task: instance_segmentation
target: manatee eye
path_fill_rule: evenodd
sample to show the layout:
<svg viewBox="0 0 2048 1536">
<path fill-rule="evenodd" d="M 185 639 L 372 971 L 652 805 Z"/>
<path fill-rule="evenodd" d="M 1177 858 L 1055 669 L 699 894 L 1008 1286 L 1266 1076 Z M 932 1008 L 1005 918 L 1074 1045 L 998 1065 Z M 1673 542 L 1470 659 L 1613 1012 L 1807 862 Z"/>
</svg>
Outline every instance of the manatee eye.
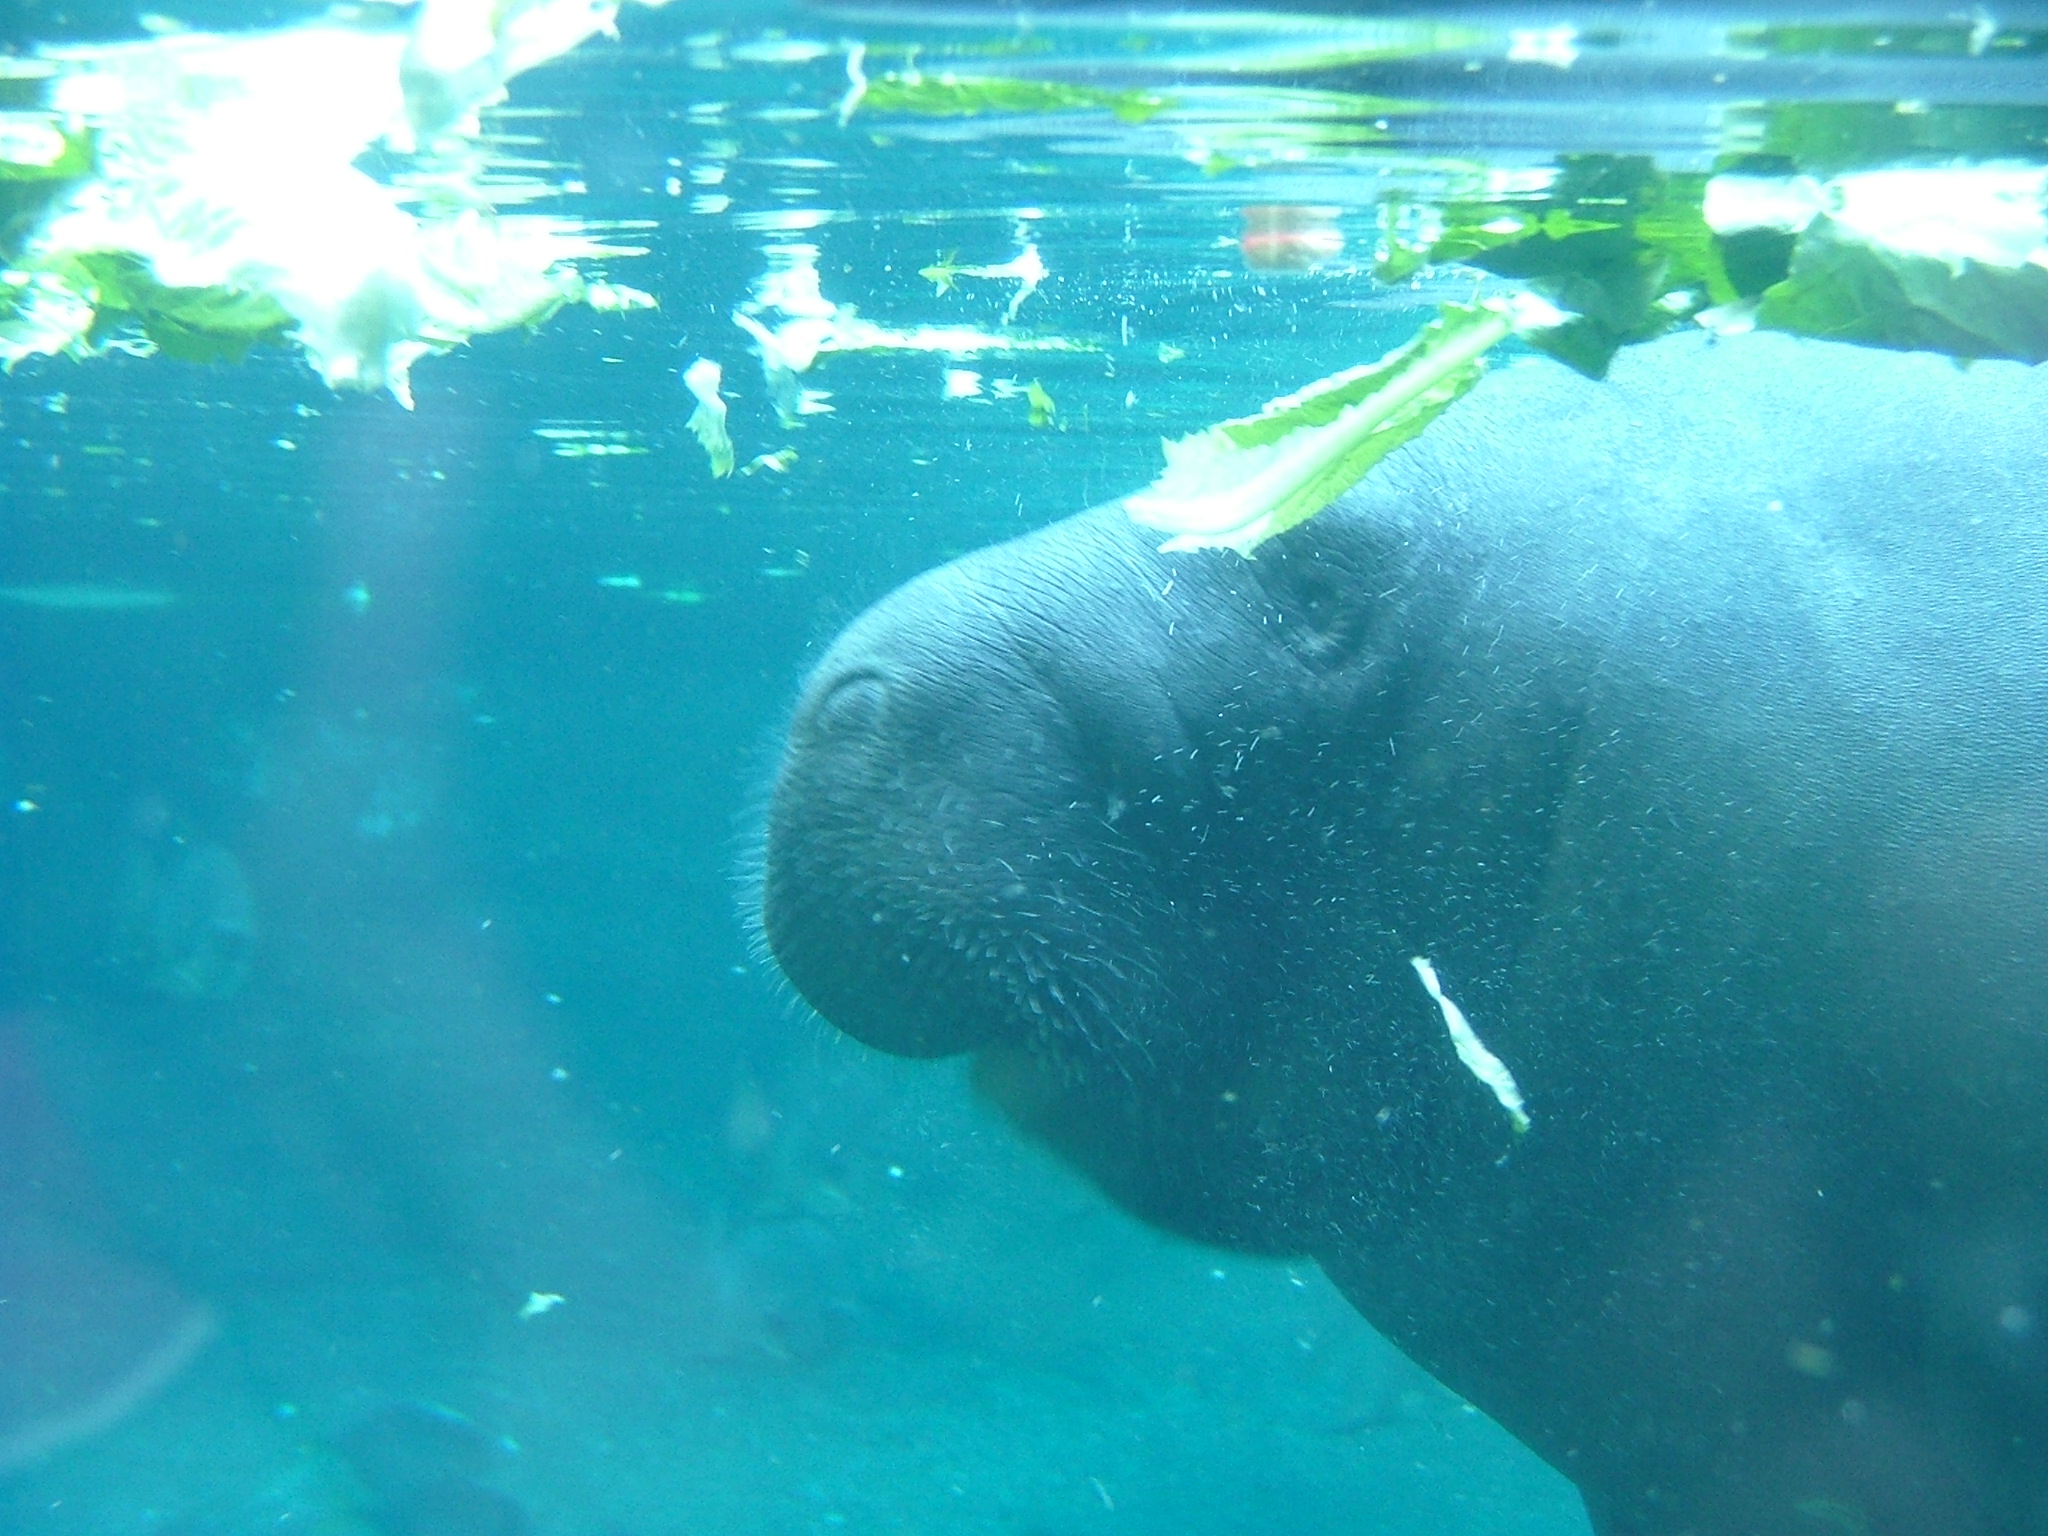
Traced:
<svg viewBox="0 0 2048 1536">
<path fill-rule="evenodd" d="M 1329 572 L 1317 567 L 1311 567 L 1310 571 L 1295 584 L 1294 599 L 1300 619 L 1316 629 L 1327 631 L 1340 620 L 1346 607 L 1346 598 Z"/>
<path fill-rule="evenodd" d="M 1345 563 L 1319 558 L 1317 554 L 1280 553 L 1260 561 L 1259 583 L 1278 610 L 1285 642 L 1313 663 L 1326 666 L 1339 664 L 1356 654 L 1370 630 L 1371 594 L 1364 574 Z"/>
</svg>

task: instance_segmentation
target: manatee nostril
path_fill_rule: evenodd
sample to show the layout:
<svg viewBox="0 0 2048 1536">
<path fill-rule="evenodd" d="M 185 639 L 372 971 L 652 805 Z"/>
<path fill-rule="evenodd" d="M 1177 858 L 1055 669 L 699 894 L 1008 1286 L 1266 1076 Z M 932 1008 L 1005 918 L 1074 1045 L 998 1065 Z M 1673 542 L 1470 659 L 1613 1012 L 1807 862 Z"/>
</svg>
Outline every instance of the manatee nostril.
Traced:
<svg viewBox="0 0 2048 1536">
<path fill-rule="evenodd" d="M 886 701 L 887 688 L 880 674 L 869 668 L 849 672 L 834 680 L 817 702 L 812 717 L 815 728 L 835 733 L 868 734 L 878 726 Z"/>
</svg>

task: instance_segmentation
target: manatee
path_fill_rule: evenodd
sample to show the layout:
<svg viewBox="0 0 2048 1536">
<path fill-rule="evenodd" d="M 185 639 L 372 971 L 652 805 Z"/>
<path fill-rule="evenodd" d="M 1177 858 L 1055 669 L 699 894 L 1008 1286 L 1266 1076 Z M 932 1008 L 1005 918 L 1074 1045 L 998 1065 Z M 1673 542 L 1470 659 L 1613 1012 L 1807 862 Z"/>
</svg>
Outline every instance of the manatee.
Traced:
<svg viewBox="0 0 2048 1536">
<path fill-rule="evenodd" d="M 980 1089 L 1128 1209 L 1168 1230 L 1240 1251 L 1314 1258 L 1375 1328 L 1575 1482 L 1600 1536 L 2012 1536 L 2048 1532 L 2048 373 L 1770 336 L 1690 336 L 1628 350 L 1598 384 L 1540 358 L 1507 365 L 1323 515 L 1257 552 L 1167 555 L 1113 503 L 918 577 L 853 622 L 813 671 L 795 709 L 768 814 L 761 922 L 782 971 L 828 1022 L 879 1049 L 924 1058 L 971 1052 Z"/>
</svg>

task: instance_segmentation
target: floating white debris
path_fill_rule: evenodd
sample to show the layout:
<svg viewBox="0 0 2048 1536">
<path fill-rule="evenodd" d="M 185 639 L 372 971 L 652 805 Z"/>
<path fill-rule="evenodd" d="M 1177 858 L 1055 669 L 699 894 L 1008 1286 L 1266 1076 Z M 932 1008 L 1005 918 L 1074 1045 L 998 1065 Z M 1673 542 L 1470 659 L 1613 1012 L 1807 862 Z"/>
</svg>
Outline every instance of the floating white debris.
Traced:
<svg viewBox="0 0 2048 1536">
<path fill-rule="evenodd" d="M 1570 25 L 1546 28 L 1520 29 L 1511 31 L 1507 62 L 1541 64 L 1568 70 L 1579 58 L 1578 30 Z"/>
<path fill-rule="evenodd" d="M 750 476 L 764 471 L 786 475 L 799 457 L 796 449 L 787 446 L 775 452 L 759 454 L 740 470 L 741 475 Z"/>
<path fill-rule="evenodd" d="M 633 432 L 610 427 L 563 424 L 552 424 L 532 428 L 534 435 L 550 443 L 554 456 L 569 458 L 596 458 L 642 456 L 648 453 L 648 447 L 634 440 Z"/>
<path fill-rule="evenodd" d="M 838 120 L 842 128 L 847 126 L 867 93 L 871 82 L 864 70 L 866 43 L 856 42 L 849 46 L 846 62 L 847 89 L 838 106 Z"/>
<path fill-rule="evenodd" d="M 919 275 L 934 283 L 938 296 L 949 292 L 959 278 L 994 279 L 1015 279 L 1019 286 L 1005 312 L 1004 324 L 1012 323 L 1023 303 L 1049 274 L 1035 243 L 1027 241 L 1018 255 L 1008 262 L 982 265 L 960 265 L 950 258 L 921 269 Z"/>
<path fill-rule="evenodd" d="M 756 284 L 753 298 L 732 317 L 754 339 L 770 393 L 785 426 L 794 426 L 801 415 L 814 413 L 820 398 L 801 389 L 797 378 L 826 353 L 864 351 L 912 351 L 966 358 L 985 352 L 1074 352 L 1094 349 L 1060 337 L 1033 338 L 987 332 L 964 326 L 922 326 L 905 329 L 882 327 L 860 317 L 853 306 L 835 303 L 822 295 L 817 265 L 820 249 L 811 243 L 787 243 L 768 246 L 768 269 Z"/>
<path fill-rule="evenodd" d="M 625 285 L 606 282 L 589 282 L 584 287 L 583 302 L 592 310 L 603 313 L 655 309 L 659 307 L 658 300 L 648 292 Z"/>
<path fill-rule="evenodd" d="M 1417 955 L 1410 961 L 1426 991 L 1439 1007 L 1460 1061 L 1478 1080 L 1490 1090 L 1507 1113 L 1517 1134 L 1527 1132 L 1531 1123 L 1518 1087 L 1509 1069 L 1479 1039 L 1460 1008 L 1443 991 L 1433 966 L 1427 958 Z"/>
<path fill-rule="evenodd" d="M 836 210 L 813 208 L 788 208 L 751 211 L 734 215 L 735 226 L 749 232 L 772 234 L 793 234 L 820 228 L 840 220 L 846 215 Z"/>
<path fill-rule="evenodd" d="M 983 396 L 982 377 L 979 371 L 963 368 L 949 368 L 944 371 L 942 395 L 947 400 L 974 398 Z"/>
<path fill-rule="evenodd" d="M 518 1314 L 522 1320 L 529 1320 L 543 1315 L 565 1304 L 566 1298 L 558 1293 L 530 1292 Z"/>
<path fill-rule="evenodd" d="M 732 475 L 735 465 L 735 450 L 727 428 L 727 406 L 720 393 L 722 370 L 719 363 L 700 356 L 681 374 L 683 382 L 698 403 L 686 425 L 697 438 L 707 454 L 714 477 L 724 478 Z"/>
<path fill-rule="evenodd" d="M 803 64 L 822 58 L 838 51 L 836 45 L 808 39 L 769 36 L 754 41 L 735 44 L 728 48 L 726 56 L 735 61 L 768 64 Z"/>
</svg>

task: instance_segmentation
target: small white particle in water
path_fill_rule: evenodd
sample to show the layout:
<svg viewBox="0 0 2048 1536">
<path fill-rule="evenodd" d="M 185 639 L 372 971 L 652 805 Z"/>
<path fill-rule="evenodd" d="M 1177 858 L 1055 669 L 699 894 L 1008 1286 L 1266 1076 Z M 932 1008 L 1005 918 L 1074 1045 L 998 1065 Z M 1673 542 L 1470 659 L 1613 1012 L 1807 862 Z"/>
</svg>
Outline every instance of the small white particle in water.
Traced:
<svg viewBox="0 0 2048 1536">
<path fill-rule="evenodd" d="M 565 1303 L 565 1297 L 557 1293 L 530 1292 L 519 1312 L 519 1316 L 523 1321 L 544 1315 Z"/>
<path fill-rule="evenodd" d="M 901 1180 L 904 1176 L 904 1169 L 898 1165 L 890 1165 L 887 1169 L 887 1173 L 888 1177 L 895 1180 Z"/>
<path fill-rule="evenodd" d="M 550 1071 L 551 1080 L 557 1082 L 566 1082 L 571 1075 L 565 1068 L 557 1067 Z"/>
</svg>

